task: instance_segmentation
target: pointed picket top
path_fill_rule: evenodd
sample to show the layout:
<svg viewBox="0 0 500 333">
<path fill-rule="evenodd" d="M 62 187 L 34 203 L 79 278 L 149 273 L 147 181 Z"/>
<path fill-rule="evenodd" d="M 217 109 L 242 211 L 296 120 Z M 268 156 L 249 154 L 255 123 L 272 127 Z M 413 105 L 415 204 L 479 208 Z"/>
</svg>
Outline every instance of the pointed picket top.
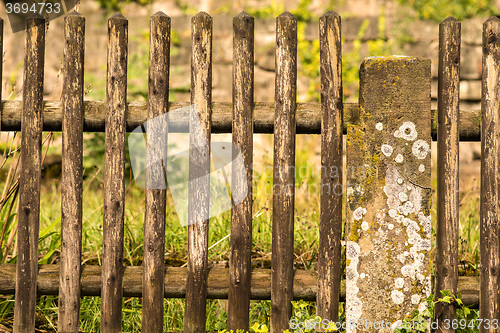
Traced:
<svg viewBox="0 0 500 333">
<path fill-rule="evenodd" d="M 499 19 L 497 16 L 492 16 L 485 21 L 486 22 L 498 22 L 500 21 L 500 17 Z"/>
<path fill-rule="evenodd" d="M 122 20 L 127 21 L 129 21 L 119 12 L 116 13 L 112 16 L 109 18 L 109 20 L 116 21 Z"/>
<path fill-rule="evenodd" d="M 65 16 L 65 17 L 64 21 L 69 23 L 70 22 L 74 22 L 71 24 L 85 24 L 85 17 L 83 16 L 78 12 L 74 10 Z"/>
<path fill-rule="evenodd" d="M 251 29 L 251 33 L 253 34 L 254 24 L 254 17 L 243 10 L 242 12 L 233 18 L 233 26 L 235 30 L 235 32 L 243 34 L 241 35 L 247 35 L 249 32 L 245 29 Z"/>
<path fill-rule="evenodd" d="M 167 24 L 169 27 L 171 23 L 171 18 L 162 11 L 159 11 L 157 12 L 151 16 L 151 24 L 154 24 L 154 22 L 161 25 L 162 24 Z"/>
<path fill-rule="evenodd" d="M 211 28 L 212 18 L 209 14 L 203 11 L 199 12 L 199 13 L 192 17 L 191 22 L 193 25 L 201 24 L 200 28 L 201 27 L 202 27 L 206 24 Z"/>
<path fill-rule="evenodd" d="M 284 12 L 277 17 L 295 17 L 291 12 L 287 11 Z"/>
<path fill-rule="evenodd" d="M 166 17 L 170 18 L 169 16 L 162 11 L 160 11 L 156 12 L 156 13 L 151 16 L 153 17 Z"/>
<path fill-rule="evenodd" d="M 254 17 L 245 11 L 243 11 L 239 13 L 236 17 L 237 18 L 252 18 Z"/>
<path fill-rule="evenodd" d="M 204 11 L 200 11 L 200 12 L 196 14 L 193 18 L 198 18 L 203 19 L 212 18 L 208 13 Z"/>
<path fill-rule="evenodd" d="M 71 12 L 66 15 L 67 16 L 81 16 L 81 13 L 77 12 L 79 11 L 73 10 Z"/>
<path fill-rule="evenodd" d="M 332 18 L 330 17 L 336 18 L 340 18 L 340 15 L 337 13 L 333 11 L 327 11 L 326 13 L 321 16 L 321 18 Z"/>
<path fill-rule="evenodd" d="M 458 22 L 458 20 L 452 16 L 449 17 L 442 21 L 442 23 L 454 22 Z"/>
<path fill-rule="evenodd" d="M 26 24 L 27 26 L 31 24 L 37 25 L 40 24 L 45 23 L 45 18 L 39 14 L 37 12 L 36 14 L 32 14 L 26 18 Z"/>
<path fill-rule="evenodd" d="M 483 38 L 484 40 L 484 36 L 492 36 L 485 41 L 488 43 L 495 43 L 497 39 L 492 37 L 494 36 L 498 36 L 499 35 L 499 31 L 498 31 L 500 23 L 500 19 L 496 16 L 492 16 L 483 23 Z M 485 34 L 484 34 L 487 30 L 488 32 L 489 33 Z"/>
</svg>

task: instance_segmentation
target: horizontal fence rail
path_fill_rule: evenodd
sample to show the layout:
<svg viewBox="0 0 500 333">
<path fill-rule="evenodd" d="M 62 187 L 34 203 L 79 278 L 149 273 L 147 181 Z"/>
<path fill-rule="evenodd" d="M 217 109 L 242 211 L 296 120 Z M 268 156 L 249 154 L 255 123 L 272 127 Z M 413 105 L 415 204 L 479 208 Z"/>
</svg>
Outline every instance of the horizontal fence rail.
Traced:
<svg viewBox="0 0 500 333">
<path fill-rule="evenodd" d="M 294 276 L 294 285 L 293 300 L 316 301 L 317 289 L 317 273 L 313 271 L 296 270 Z M 184 298 L 186 293 L 187 267 L 165 267 L 164 298 Z M 230 270 L 226 268 L 219 268 L 215 267 L 210 270 L 208 276 L 207 299 L 228 299 Z M 39 265 L 37 290 L 39 295 L 57 295 L 59 288 L 59 265 L 51 264 Z M 250 300 L 271 300 L 271 270 L 253 268 L 251 276 Z M 82 265 L 81 282 L 81 296 L 101 296 L 101 277 L 102 267 L 98 265 Z M 142 266 L 125 266 L 123 276 L 123 297 L 142 297 L 143 270 Z M 480 277 L 459 277 L 457 291 L 462 294 L 462 299 L 465 305 L 474 308 L 479 308 Z M 0 264 L 0 294 L 13 295 L 15 291 L 16 268 L 14 264 Z M 346 293 L 345 286 L 345 280 L 341 280 L 339 301 L 344 301 Z"/>
<path fill-rule="evenodd" d="M 321 103 L 297 103 L 296 124 L 297 134 L 321 134 Z M 460 120 L 459 129 L 460 141 L 480 141 L 481 127 L 481 110 L 461 110 L 459 116 Z M 84 101 L 84 132 L 105 132 L 105 101 Z M 272 134 L 274 126 L 274 103 L 260 103 L 254 103 L 254 133 Z M 4 101 L 2 103 L 0 124 L 2 131 L 19 131 L 21 127 L 21 117 L 22 101 Z M 212 133 L 231 133 L 232 125 L 232 103 L 221 103 L 213 102 L 212 107 Z M 43 131 L 62 131 L 62 103 L 58 101 L 43 101 Z M 147 120 L 147 102 L 127 102 L 126 132 L 131 132 Z M 185 132 L 188 122 L 188 109 L 190 102 L 169 102 L 167 110 L 185 109 L 183 118 L 180 112 L 180 119 L 169 119 L 169 132 Z M 359 119 L 359 105 L 355 103 L 344 103 L 343 134 L 347 134 L 347 124 L 355 122 Z M 437 141 L 438 110 L 431 110 L 431 133 L 433 140 Z"/>
</svg>

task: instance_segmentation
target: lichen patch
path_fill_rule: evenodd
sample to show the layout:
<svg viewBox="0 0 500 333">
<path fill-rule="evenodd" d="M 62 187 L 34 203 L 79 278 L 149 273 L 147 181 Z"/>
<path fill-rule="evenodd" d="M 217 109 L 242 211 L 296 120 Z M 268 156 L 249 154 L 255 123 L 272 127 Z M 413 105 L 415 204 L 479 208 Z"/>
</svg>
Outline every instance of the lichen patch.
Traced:
<svg viewBox="0 0 500 333">
<path fill-rule="evenodd" d="M 426 158 L 428 153 L 430 153 L 430 147 L 429 143 L 423 140 L 419 139 L 413 143 L 412 150 L 413 155 L 414 155 L 419 159 L 424 159 Z"/>
<path fill-rule="evenodd" d="M 402 278 L 396 278 L 395 281 L 395 288 L 399 289 L 403 288 L 404 284 L 404 279 Z"/>
<path fill-rule="evenodd" d="M 367 231 L 369 228 L 369 224 L 365 221 L 363 221 L 361 225 L 361 229 L 364 231 Z"/>
<path fill-rule="evenodd" d="M 394 303 L 397 304 L 402 304 L 404 300 L 404 295 L 401 291 L 397 290 L 393 290 L 391 293 L 391 297 Z"/>
<path fill-rule="evenodd" d="M 356 220 L 360 220 L 366 213 L 367 212 L 366 208 L 358 207 L 353 213 L 353 218 Z"/>
<path fill-rule="evenodd" d="M 399 129 L 394 132 L 394 135 L 396 138 L 400 138 L 404 139 L 408 141 L 413 141 L 417 138 L 418 134 L 415 127 L 415 123 L 407 121 L 402 124 L 399 128 Z"/>
<path fill-rule="evenodd" d="M 425 263 L 426 257 L 425 253 L 430 250 L 431 219 L 421 211 L 422 199 L 422 188 L 406 180 L 407 178 L 402 175 L 396 166 L 389 164 L 386 171 L 385 184 L 383 190 L 387 197 L 386 201 L 389 217 L 395 222 L 392 222 L 393 228 L 395 224 L 399 225 L 406 233 L 406 238 L 405 245 L 409 250 L 396 255 L 397 260 L 402 264 L 400 272 L 401 276 L 395 278 L 395 290 L 391 290 L 391 296 L 394 303 L 403 302 L 405 293 L 413 291 L 415 286 L 427 295 L 430 293 L 430 284 L 425 275 L 428 274 Z M 417 299 L 418 293 L 413 293 L 413 296 L 407 295 L 407 301 L 411 296 L 411 302 L 416 305 L 420 303 L 420 298 Z"/>
<path fill-rule="evenodd" d="M 381 150 L 384 155 L 388 157 L 392 155 L 393 151 L 393 147 L 389 145 L 385 144 L 384 144 L 381 146 Z"/>
<path fill-rule="evenodd" d="M 346 246 L 346 258 L 349 263 L 346 268 L 346 298 L 350 300 L 346 304 L 346 322 L 351 323 L 355 322 L 361 318 L 362 310 L 362 302 L 358 295 L 359 289 L 357 285 L 358 279 L 360 276 L 357 269 L 359 260 L 359 256 L 361 251 L 359 244 L 355 242 L 351 241 L 347 241 Z"/>
</svg>

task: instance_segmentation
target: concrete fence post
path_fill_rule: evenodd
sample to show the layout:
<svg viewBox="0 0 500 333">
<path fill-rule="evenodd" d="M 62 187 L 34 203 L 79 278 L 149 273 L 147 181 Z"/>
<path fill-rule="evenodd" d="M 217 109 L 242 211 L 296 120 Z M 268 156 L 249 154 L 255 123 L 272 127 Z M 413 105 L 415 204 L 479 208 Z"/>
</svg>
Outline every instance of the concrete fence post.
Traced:
<svg viewBox="0 0 500 333">
<path fill-rule="evenodd" d="M 431 141 L 430 84 L 430 61 L 416 58 L 391 56 L 365 59 L 360 68 L 360 111 L 349 120 L 347 136 L 347 176 L 346 283 L 346 319 L 349 332 L 391 332 L 406 317 L 416 309 L 424 311 L 427 305 L 426 298 L 431 292 L 431 281 L 429 255 L 431 244 L 431 219 L 430 215 L 431 193 L 430 147 Z"/>
</svg>

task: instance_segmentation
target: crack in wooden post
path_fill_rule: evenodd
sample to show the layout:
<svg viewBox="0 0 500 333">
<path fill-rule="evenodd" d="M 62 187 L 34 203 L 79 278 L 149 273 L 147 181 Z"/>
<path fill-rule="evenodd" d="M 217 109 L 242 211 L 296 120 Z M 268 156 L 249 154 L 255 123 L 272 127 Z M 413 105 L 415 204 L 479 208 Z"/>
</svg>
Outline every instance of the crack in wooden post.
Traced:
<svg viewBox="0 0 500 333">
<path fill-rule="evenodd" d="M 19 186 L 19 198 L 17 248 L 17 272 L 14 317 L 14 332 L 35 332 L 35 327 L 37 282 L 38 264 L 38 249 L 40 210 L 41 151 L 42 142 L 43 106 L 44 60 L 45 48 L 45 21 L 41 15 L 33 15 L 26 20 L 26 48 L 22 110 L 21 151 L 21 170 Z"/>
<path fill-rule="evenodd" d="M 81 292 L 81 281 L 82 226 L 83 160 L 83 108 L 85 21 L 84 17 L 75 11 L 65 17 L 65 33 L 64 66 L 63 70 L 64 78 L 62 101 L 63 105 L 62 164 L 61 209 L 61 242 L 59 306 L 58 328 L 62 332 L 79 332 L 79 315 Z"/>
<path fill-rule="evenodd" d="M 108 20 L 108 32 L 107 93 L 105 145 L 104 201 L 103 232 L 102 290 L 101 295 L 101 332 L 121 332 L 122 319 L 123 275 L 124 208 L 125 200 L 125 161 L 126 119 L 127 105 L 126 101 L 127 93 L 127 67 L 128 45 L 128 20 L 118 12 Z"/>
<path fill-rule="evenodd" d="M 341 19 L 338 14 L 330 11 L 320 18 L 321 91 L 322 120 L 321 137 L 322 141 L 321 152 L 321 181 L 320 228 L 318 258 L 318 277 L 317 316 L 337 323 L 338 317 L 341 270 L 342 201 L 342 173 L 337 171 L 343 168 L 343 132 L 342 125 L 343 111 L 342 96 Z"/>
<path fill-rule="evenodd" d="M 499 158 L 500 148 L 499 114 L 500 106 L 500 85 L 498 81 L 500 62 L 500 19 L 496 17 L 491 17 L 483 25 L 482 90 L 481 163 L 481 196 L 480 219 L 480 271 L 481 283 L 480 306 L 480 318 L 491 321 L 500 319 L 499 269 L 500 263 L 499 253 L 500 249 L 500 236 L 498 227 L 500 208 L 499 202 L 500 194 L 498 173 L 500 169 L 500 162 Z M 491 326 L 481 325 L 480 332 L 493 332 L 497 330 Z"/>
<path fill-rule="evenodd" d="M 296 94 L 297 74 L 297 19 L 290 12 L 285 12 L 276 18 L 276 48 L 275 105 L 273 175 L 273 206 L 272 239 L 272 268 L 271 291 L 271 327 L 270 332 L 282 332 L 289 328 L 289 321 L 292 314 L 293 284 L 294 213 L 295 175 Z"/>
<path fill-rule="evenodd" d="M 231 215 L 230 287 L 229 291 L 228 330 L 249 329 L 250 296 L 251 284 L 252 219 L 252 174 L 253 152 L 253 128 L 254 46 L 254 18 L 245 12 L 243 12 L 233 19 L 233 54 L 233 144 L 239 148 L 243 157 L 245 169 L 245 173 L 238 173 L 237 164 L 233 164 L 232 179 L 233 197 L 246 197 L 239 205 L 233 205 Z M 233 151 L 233 160 L 237 152 Z"/>
<path fill-rule="evenodd" d="M 170 46 L 171 18 L 162 12 L 158 12 L 151 17 L 150 28 L 149 78 L 148 93 L 148 113 L 147 132 L 148 144 L 146 152 L 146 165 L 150 166 L 146 171 L 145 206 L 144 231 L 143 290 L 143 303 L 142 332 L 147 333 L 156 332 L 163 333 L 163 317 L 164 313 L 163 298 L 164 294 L 163 285 L 165 274 L 164 257 L 165 247 L 166 189 L 157 185 L 165 183 L 165 165 L 166 161 L 161 159 L 168 146 L 168 137 L 165 133 L 168 129 L 167 117 L 163 116 L 167 111 L 169 88 Z"/>
<path fill-rule="evenodd" d="M 212 74 L 212 17 L 203 11 L 192 18 L 191 23 L 192 52 L 191 61 L 191 98 L 189 140 L 189 170 L 188 203 L 188 271 L 186 290 L 186 303 L 184 321 L 184 332 L 205 332 L 206 324 L 206 303 L 208 268 L 208 251 L 210 187 L 210 165 Z"/>
<path fill-rule="evenodd" d="M 459 219 L 459 117 L 460 65 L 460 55 L 461 23 L 450 16 L 439 25 L 439 52 L 438 119 L 437 170 L 437 211 L 436 234 L 436 259 L 435 300 L 442 297 L 441 290 L 449 290 L 453 296 L 457 294 L 458 268 L 458 241 Z M 456 304 L 440 302 L 435 305 L 434 320 L 438 325 L 436 332 L 454 332 L 454 328 L 446 328 L 446 320 L 455 320 Z"/>
</svg>

